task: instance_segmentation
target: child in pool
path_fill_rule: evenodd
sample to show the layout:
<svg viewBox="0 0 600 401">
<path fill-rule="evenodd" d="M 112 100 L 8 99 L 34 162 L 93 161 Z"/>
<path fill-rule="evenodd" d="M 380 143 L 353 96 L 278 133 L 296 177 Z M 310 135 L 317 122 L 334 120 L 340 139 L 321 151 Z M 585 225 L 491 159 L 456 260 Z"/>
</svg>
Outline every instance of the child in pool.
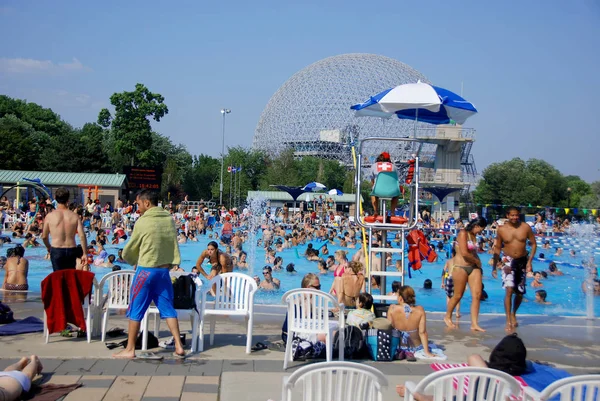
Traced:
<svg viewBox="0 0 600 401">
<path fill-rule="evenodd" d="M 546 300 L 547 296 L 547 292 L 544 290 L 537 290 L 535 294 L 535 300 L 534 302 L 546 305 L 550 305 L 552 303 L 547 301 Z"/>
</svg>

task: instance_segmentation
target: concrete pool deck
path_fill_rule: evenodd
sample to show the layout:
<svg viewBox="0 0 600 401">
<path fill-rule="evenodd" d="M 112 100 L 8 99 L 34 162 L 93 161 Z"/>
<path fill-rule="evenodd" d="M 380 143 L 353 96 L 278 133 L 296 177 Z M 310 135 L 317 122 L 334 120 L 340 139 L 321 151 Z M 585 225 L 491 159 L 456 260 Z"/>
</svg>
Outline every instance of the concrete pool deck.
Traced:
<svg viewBox="0 0 600 401">
<path fill-rule="evenodd" d="M 65 400 L 182 400 L 261 401 L 281 399 L 282 377 L 305 363 L 294 363 L 287 372 L 283 372 L 283 352 L 267 350 L 244 354 L 245 326 L 240 322 L 219 318 L 216 327 L 215 345 L 182 361 L 173 359 L 170 351 L 150 350 L 165 356 L 164 361 L 116 360 L 111 358 L 112 352 L 96 337 L 89 345 L 85 338 L 65 338 L 55 334 L 50 337 L 50 343 L 45 345 L 42 333 L 0 337 L 0 368 L 4 368 L 20 356 L 34 354 L 40 355 L 45 371 L 40 381 L 60 384 L 83 383 L 81 387 L 67 396 Z M 520 320 L 519 334 L 528 348 L 528 359 L 549 362 L 574 374 L 600 373 L 600 320 L 569 317 L 522 316 Z M 463 316 L 459 330 L 447 331 L 439 313 L 429 313 L 428 318 L 429 339 L 444 348 L 450 363 L 463 363 L 469 354 L 478 353 L 487 358 L 493 347 L 504 335 L 504 317 L 500 315 L 482 315 L 480 323 L 488 332 L 476 334 L 470 332 L 468 316 Z M 398 400 L 394 386 L 408 380 L 417 381 L 431 372 L 430 361 L 410 362 L 403 361 L 387 362 L 359 361 L 376 367 L 386 375 L 390 383 L 385 400 Z M 257 315 L 254 327 L 253 343 L 280 340 L 281 317 Z M 29 316 L 44 317 L 41 302 L 31 299 L 27 302 L 10 304 L 17 319 Z M 123 315 L 113 315 L 108 326 L 127 328 L 127 322 Z M 166 325 L 161 324 L 160 339 L 169 337 Z M 188 332 L 189 347 L 189 322 L 181 321 L 182 332 Z"/>
</svg>

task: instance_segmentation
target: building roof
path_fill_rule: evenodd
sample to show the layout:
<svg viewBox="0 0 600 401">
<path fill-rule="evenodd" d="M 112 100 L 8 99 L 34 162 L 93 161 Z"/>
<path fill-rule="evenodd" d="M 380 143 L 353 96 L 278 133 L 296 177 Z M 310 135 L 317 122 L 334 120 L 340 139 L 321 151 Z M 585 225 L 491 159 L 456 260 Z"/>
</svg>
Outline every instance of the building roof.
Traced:
<svg viewBox="0 0 600 401">
<path fill-rule="evenodd" d="M 263 198 L 267 200 L 276 201 L 280 201 L 293 202 L 293 198 L 287 192 L 279 191 L 248 191 L 248 198 Z M 297 201 L 298 203 L 306 201 L 306 197 L 309 196 L 310 201 L 322 194 L 326 198 L 332 198 L 335 202 L 340 203 L 355 203 L 355 194 L 348 194 L 346 193 L 340 196 L 334 195 L 330 195 L 326 193 L 322 192 L 307 192 L 299 196 Z"/>
<path fill-rule="evenodd" d="M 43 184 L 47 186 L 68 186 L 89 185 L 107 187 L 122 187 L 126 179 L 126 175 L 122 174 L 79 173 L 62 172 L 29 171 L 9 170 L 0 170 L 0 183 L 7 184 L 14 184 L 25 179 L 40 179 Z"/>
</svg>

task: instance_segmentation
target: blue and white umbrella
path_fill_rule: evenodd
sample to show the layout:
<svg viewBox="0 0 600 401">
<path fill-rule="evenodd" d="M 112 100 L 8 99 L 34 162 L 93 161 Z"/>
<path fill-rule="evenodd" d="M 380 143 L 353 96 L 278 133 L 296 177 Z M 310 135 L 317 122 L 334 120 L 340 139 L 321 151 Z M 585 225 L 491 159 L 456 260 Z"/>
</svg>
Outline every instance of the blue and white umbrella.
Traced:
<svg viewBox="0 0 600 401">
<path fill-rule="evenodd" d="M 326 189 L 326 186 L 320 183 L 316 182 L 313 182 L 306 184 L 302 189 L 309 192 L 317 192 L 322 191 Z"/>
<path fill-rule="evenodd" d="M 343 195 L 343 192 L 341 190 L 337 189 L 332 189 L 327 193 L 330 195 L 334 195 L 339 196 Z"/>
<path fill-rule="evenodd" d="M 455 93 L 448 90 L 420 82 L 402 85 L 389 89 L 371 97 L 363 103 L 351 106 L 357 116 L 371 116 L 385 118 L 390 118 L 395 115 L 399 118 L 412 120 L 434 124 L 445 124 L 453 122 L 463 124 L 468 118 L 477 113 L 477 110 L 473 104 Z"/>
</svg>

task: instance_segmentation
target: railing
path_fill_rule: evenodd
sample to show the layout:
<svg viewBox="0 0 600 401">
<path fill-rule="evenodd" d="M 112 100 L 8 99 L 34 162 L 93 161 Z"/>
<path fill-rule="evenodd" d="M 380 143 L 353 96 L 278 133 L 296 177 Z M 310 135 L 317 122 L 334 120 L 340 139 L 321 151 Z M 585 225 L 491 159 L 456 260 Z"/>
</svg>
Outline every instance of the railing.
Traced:
<svg viewBox="0 0 600 401">
<path fill-rule="evenodd" d="M 464 184 L 464 180 L 465 181 L 461 172 L 440 172 L 421 170 L 419 176 L 420 182 L 424 185 L 428 183 L 451 184 Z"/>
<path fill-rule="evenodd" d="M 416 138 L 428 138 L 451 139 L 466 139 L 475 140 L 476 131 L 472 128 L 452 127 L 436 127 L 434 128 L 422 128 L 416 130 Z"/>
</svg>

